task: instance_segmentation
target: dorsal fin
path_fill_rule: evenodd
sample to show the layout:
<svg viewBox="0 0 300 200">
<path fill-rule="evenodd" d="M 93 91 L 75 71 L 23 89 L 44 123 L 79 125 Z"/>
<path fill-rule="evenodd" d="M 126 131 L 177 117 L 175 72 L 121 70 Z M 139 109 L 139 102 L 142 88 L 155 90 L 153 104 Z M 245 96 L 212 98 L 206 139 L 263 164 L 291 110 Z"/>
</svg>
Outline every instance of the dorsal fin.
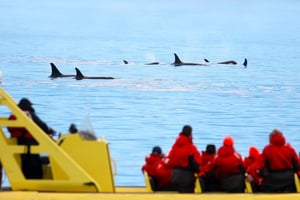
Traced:
<svg viewBox="0 0 300 200">
<path fill-rule="evenodd" d="M 124 65 L 125 64 L 129 64 L 129 62 L 127 60 L 123 60 Z"/>
<path fill-rule="evenodd" d="M 76 72 L 76 74 L 75 79 L 77 80 L 81 80 L 85 77 L 84 76 L 78 68 L 75 68 Z"/>
<path fill-rule="evenodd" d="M 51 75 L 48 77 L 55 78 L 59 77 L 63 75 L 58 69 L 54 63 L 50 63 L 51 67 Z"/>
<path fill-rule="evenodd" d="M 174 53 L 175 59 L 174 63 L 172 64 L 177 65 L 183 64 L 182 63 L 182 61 L 181 61 L 176 53 Z"/>
<path fill-rule="evenodd" d="M 247 60 L 246 57 L 243 64 L 246 69 L 247 66 Z"/>
</svg>

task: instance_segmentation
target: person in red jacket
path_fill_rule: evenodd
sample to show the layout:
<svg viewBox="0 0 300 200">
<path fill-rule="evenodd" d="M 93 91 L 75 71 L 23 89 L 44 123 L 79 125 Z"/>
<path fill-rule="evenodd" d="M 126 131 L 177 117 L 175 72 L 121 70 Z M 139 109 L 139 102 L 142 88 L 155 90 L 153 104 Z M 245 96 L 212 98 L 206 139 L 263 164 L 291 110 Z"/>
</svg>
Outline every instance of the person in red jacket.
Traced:
<svg viewBox="0 0 300 200">
<path fill-rule="evenodd" d="M 170 151 L 168 156 L 169 160 L 168 165 L 173 168 L 171 175 L 171 184 L 178 192 L 183 193 L 193 193 L 194 191 L 195 173 L 198 173 L 201 163 L 201 157 L 200 153 L 197 148 L 193 143 L 192 138 L 192 127 L 189 125 L 185 125 L 177 138 Z"/>
<path fill-rule="evenodd" d="M 163 153 L 161 147 L 157 146 L 154 146 L 151 153 L 145 158 L 145 163 L 142 167 L 142 172 L 147 172 L 147 173 L 150 177 L 151 186 L 154 191 L 171 190 L 172 190 L 170 182 L 171 168 L 168 167 L 165 163 L 167 159 Z"/>
<path fill-rule="evenodd" d="M 223 142 L 223 146 L 221 146 L 218 150 L 217 154 L 213 168 L 214 174 L 218 182 L 221 191 L 223 191 L 233 193 L 243 193 L 245 189 L 244 179 L 245 177 L 245 170 L 243 160 L 241 154 L 235 151 L 234 146 L 233 148 L 234 142 L 234 141 L 232 137 L 228 136 L 224 138 Z"/>
<path fill-rule="evenodd" d="M 269 144 L 264 147 L 262 154 L 263 161 L 262 166 L 263 171 L 265 176 L 264 178 L 263 191 L 266 192 L 296 192 L 294 181 L 294 173 L 298 171 L 299 167 L 298 166 L 298 156 L 294 148 L 289 144 L 287 144 L 285 138 L 282 133 L 279 129 L 273 129 L 269 136 Z"/>
<path fill-rule="evenodd" d="M 145 159 L 145 163 L 142 167 L 142 171 L 144 172 L 145 171 L 147 172 L 149 176 L 154 177 L 156 176 L 156 173 L 157 167 L 159 163 L 162 159 L 164 156 L 160 147 L 158 146 L 154 146 L 156 147 L 153 147 L 151 154 L 147 155 Z"/>
<path fill-rule="evenodd" d="M 252 188 L 253 192 L 260 192 L 262 187 L 263 182 L 263 178 L 260 175 L 260 171 L 261 155 L 257 147 L 251 146 L 249 149 L 249 156 L 244 158 L 244 163 L 246 170 L 246 180 L 251 183 Z"/>
<path fill-rule="evenodd" d="M 172 168 L 167 164 L 169 159 L 167 158 L 169 157 L 166 157 L 160 161 L 157 167 L 157 172 L 156 176 L 157 182 L 157 190 L 164 191 L 173 191 L 176 190 L 172 187 L 171 182 L 171 178 Z"/>
<path fill-rule="evenodd" d="M 202 164 L 201 169 L 199 173 L 200 181 L 203 192 L 209 192 L 216 191 L 217 189 L 217 182 L 215 177 L 213 173 L 209 173 L 209 171 L 214 164 L 216 156 L 216 146 L 213 144 L 208 144 L 205 151 L 202 151 Z"/>
</svg>

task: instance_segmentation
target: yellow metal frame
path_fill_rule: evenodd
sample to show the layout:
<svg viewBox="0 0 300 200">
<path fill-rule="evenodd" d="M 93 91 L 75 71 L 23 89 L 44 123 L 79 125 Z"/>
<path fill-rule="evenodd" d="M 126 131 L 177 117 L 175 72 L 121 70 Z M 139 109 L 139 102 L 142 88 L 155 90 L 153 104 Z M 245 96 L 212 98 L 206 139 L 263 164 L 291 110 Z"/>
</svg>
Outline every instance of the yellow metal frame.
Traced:
<svg viewBox="0 0 300 200">
<path fill-rule="evenodd" d="M 300 183 L 297 173 L 294 173 L 294 180 L 297 193 L 299 193 L 300 191 Z"/>
<path fill-rule="evenodd" d="M 114 182 L 111 168 L 111 164 L 109 156 L 109 150 L 107 142 L 103 140 L 97 141 L 88 141 L 84 140 L 77 134 L 72 135 L 68 134 L 64 135 L 56 142 L 47 135 L 19 108 L 14 100 L 0 87 L 0 106 L 5 107 L 16 116 L 17 120 L 10 120 L 2 112 L 0 107 L 0 159 L 5 170 L 13 192 L 18 190 L 41 191 L 72 192 L 115 192 Z M 26 179 L 23 174 L 21 169 L 20 154 L 26 153 L 27 147 L 23 145 L 17 145 L 16 140 L 9 137 L 6 131 L 7 127 L 25 127 L 40 144 L 31 146 L 31 154 L 49 155 L 50 164 L 43 167 L 46 174 L 43 179 Z"/>
</svg>

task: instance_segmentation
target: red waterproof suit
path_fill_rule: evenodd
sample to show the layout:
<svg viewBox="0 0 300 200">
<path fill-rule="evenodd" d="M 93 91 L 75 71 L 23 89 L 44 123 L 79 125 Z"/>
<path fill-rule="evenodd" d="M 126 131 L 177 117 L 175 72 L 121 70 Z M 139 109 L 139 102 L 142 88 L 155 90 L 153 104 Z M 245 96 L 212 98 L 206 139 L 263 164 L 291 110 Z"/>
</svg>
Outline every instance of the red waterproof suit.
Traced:
<svg viewBox="0 0 300 200">
<path fill-rule="evenodd" d="M 173 167 L 188 168 L 189 166 L 189 157 L 192 156 L 193 156 L 194 159 L 199 166 L 201 165 L 201 157 L 200 153 L 197 148 L 193 143 L 191 138 L 186 136 L 182 134 L 179 134 L 179 135 L 172 147 L 171 151 L 169 153 L 169 165 Z"/>
<path fill-rule="evenodd" d="M 264 177 L 263 192 L 295 192 L 296 190 L 294 182 L 294 174 L 298 169 L 298 157 L 296 151 L 290 145 L 286 143 L 284 136 L 278 131 L 273 131 L 274 133 L 270 135 L 270 144 L 266 146 L 263 150 L 262 155 L 263 161 L 262 165 L 264 170 L 265 179 Z"/>
<path fill-rule="evenodd" d="M 200 153 L 195 145 L 193 144 L 191 136 L 187 136 L 181 132 L 173 145 L 171 150 L 169 153 L 169 159 L 170 159 L 168 164 L 173 168 L 171 175 L 171 184 L 178 192 L 183 193 L 194 193 L 194 184 L 195 180 L 194 173 L 199 173 L 199 168 L 201 164 L 201 157 Z"/>
<path fill-rule="evenodd" d="M 241 173 L 241 169 L 244 169 L 244 165 L 243 160 L 241 155 L 235 151 L 233 147 L 229 146 L 223 146 L 219 148 L 216 159 L 215 160 L 215 167 L 216 169 L 215 174 L 216 178 L 220 180 L 221 179 L 227 176 L 234 175 L 232 174 L 237 174 Z"/>
<path fill-rule="evenodd" d="M 297 154 L 295 150 L 295 149 L 290 146 L 292 145 L 286 144 L 286 142 L 284 136 L 280 134 L 274 134 L 270 139 L 270 144 L 264 147 L 263 152 L 262 152 L 264 164 L 266 164 L 270 171 L 280 171 L 284 170 L 293 169 L 295 164 L 294 162 L 296 162 L 297 164 L 298 158 Z"/>
<path fill-rule="evenodd" d="M 157 172 L 157 167 L 159 163 L 162 159 L 161 155 L 151 153 L 151 154 L 146 157 L 145 159 L 145 163 L 142 167 L 142 171 L 146 171 L 148 174 L 148 175 L 153 177 L 156 176 Z"/>
</svg>

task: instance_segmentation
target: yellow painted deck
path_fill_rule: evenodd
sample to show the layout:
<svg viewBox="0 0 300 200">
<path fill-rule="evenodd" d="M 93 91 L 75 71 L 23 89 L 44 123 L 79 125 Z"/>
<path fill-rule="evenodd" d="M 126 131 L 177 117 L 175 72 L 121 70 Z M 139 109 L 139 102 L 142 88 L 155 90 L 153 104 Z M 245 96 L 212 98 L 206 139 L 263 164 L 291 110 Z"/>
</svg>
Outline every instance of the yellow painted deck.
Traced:
<svg viewBox="0 0 300 200">
<path fill-rule="evenodd" d="M 205 200 L 262 200 L 300 200 L 300 194 L 297 193 L 293 194 L 225 194 L 221 193 L 217 194 L 191 194 L 165 193 L 147 193 L 140 190 L 139 192 L 125 192 L 122 188 L 123 192 L 109 193 L 54 193 L 40 192 L 36 192 L 28 191 L 30 192 L 15 191 L 9 192 L 11 191 L 0 192 L 0 199 L 3 200 L 99 200 L 149 200 L 200 200 L 198 199 Z M 134 189 L 128 189 L 132 191 Z"/>
</svg>

